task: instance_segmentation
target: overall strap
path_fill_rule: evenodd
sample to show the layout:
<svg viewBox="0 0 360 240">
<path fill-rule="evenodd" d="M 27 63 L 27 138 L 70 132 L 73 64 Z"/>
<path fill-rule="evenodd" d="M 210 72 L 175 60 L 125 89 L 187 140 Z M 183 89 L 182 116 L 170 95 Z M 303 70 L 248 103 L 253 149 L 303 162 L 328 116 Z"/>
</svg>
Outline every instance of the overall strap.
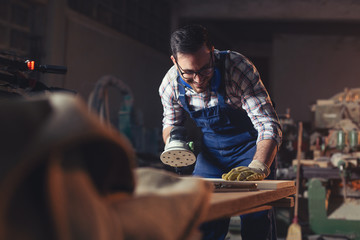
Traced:
<svg viewBox="0 0 360 240">
<path fill-rule="evenodd" d="M 177 79 L 178 83 L 179 95 L 179 99 L 183 106 L 183 107 L 186 111 L 190 113 L 189 106 L 188 107 L 188 102 L 186 101 L 185 92 L 185 88 L 183 83 L 181 82 L 185 82 L 184 83 L 186 82 L 182 80 L 182 78 L 178 75 Z"/>
<path fill-rule="evenodd" d="M 227 56 L 230 52 L 230 50 L 226 50 L 224 51 L 219 51 L 219 59 L 216 59 L 215 63 L 216 67 L 218 67 L 219 68 L 221 73 L 222 73 L 222 78 L 224 77 L 225 71 L 225 60 Z"/>
<path fill-rule="evenodd" d="M 224 105 L 225 103 L 225 99 L 224 99 L 226 94 L 225 87 L 225 60 L 227 56 L 230 52 L 229 50 L 224 50 L 226 51 L 219 51 L 219 60 L 218 58 L 215 62 L 216 69 L 218 69 L 220 73 L 220 79 L 221 79 L 218 84 L 217 90 L 218 94 L 218 100 L 219 104 Z"/>
</svg>

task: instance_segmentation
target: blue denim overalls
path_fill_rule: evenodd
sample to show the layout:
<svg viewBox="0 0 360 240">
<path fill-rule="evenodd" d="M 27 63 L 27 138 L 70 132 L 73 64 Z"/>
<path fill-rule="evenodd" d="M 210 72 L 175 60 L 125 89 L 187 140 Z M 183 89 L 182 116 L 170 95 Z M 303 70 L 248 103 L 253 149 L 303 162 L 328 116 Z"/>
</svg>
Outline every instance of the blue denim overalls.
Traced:
<svg viewBox="0 0 360 240">
<path fill-rule="evenodd" d="M 184 108 L 190 115 L 190 116 L 201 129 L 203 134 L 201 151 L 197 158 L 193 175 L 209 178 L 221 178 L 222 174 L 228 172 L 233 168 L 239 166 L 248 166 L 252 160 L 256 150 L 256 146 L 257 132 L 254 128 L 245 110 L 235 109 L 225 103 L 225 92 L 224 81 L 221 81 L 221 76 L 219 68 L 216 68 L 211 84 L 212 91 L 217 92 L 218 98 L 218 105 L 196 111 L 191 110 L 188 102 L 185 97 L 185 90 L 184 85 L 188 85 L 179 77 L 179 98 Z M 276 239 L 276 232 L 275 228 L 271 229 L 273 215 L 271 211 L 264 211 L 241 216 L 243 240 L 250 239 L 255 240 L 260 240 L 272 235 L 272 239 Z M 200 227 L 204 235 L 203 239 L 215 240 L 218 239 L 224 239 L 228 231 L 229 219 L 223 219 L 205 223 Z M 275 164 L 273 163 L 271 167 L 271 173 L 268 179 L 274 179 L 275 174 Z"/>
</svg>

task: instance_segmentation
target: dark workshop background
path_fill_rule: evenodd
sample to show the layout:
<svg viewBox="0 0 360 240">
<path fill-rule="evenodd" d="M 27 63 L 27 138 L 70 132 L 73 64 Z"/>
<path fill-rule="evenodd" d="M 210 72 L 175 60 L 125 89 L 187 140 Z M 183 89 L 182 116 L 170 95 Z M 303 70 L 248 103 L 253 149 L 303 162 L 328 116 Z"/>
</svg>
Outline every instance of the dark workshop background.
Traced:
<svg viewBox="0 0 360 240">
<path fill-rule="evenodd" d="M 98 78 L 107 75 L 116 75 L 130 87 L 134 95 L 134 105 L 148 128 L 161 128 L 162 108 L 158 94 L 158 87 L 170 64 L 168 39 L 171 31 L 177 27 L 189 23 L 200 23 L 207 27 L 214 39 L 215 47 L 221 50 L 229 49 L 241 52 L 252 60 L 259 70 L 263 80 L 269 91 L 279 114 L 285 113 L 290 108 L 292 118 L 297 121 L 310 122 L 313 117 L 309 107 L 319 99 L 327 99 L 347 88 L 359 87 L 360 63 L 360 1 L 346 0 L 221 0 L 29 0 L 0 0 L 0 50 L 10 50 L 20 55 L 35 58 L 44 64 L 63 65 L 68 66 L 68 73 L 64 76 L 47 74 L 42 76 L 42 81 L 50 86 L 76 90 L 86 101 Z"/>
</svg>

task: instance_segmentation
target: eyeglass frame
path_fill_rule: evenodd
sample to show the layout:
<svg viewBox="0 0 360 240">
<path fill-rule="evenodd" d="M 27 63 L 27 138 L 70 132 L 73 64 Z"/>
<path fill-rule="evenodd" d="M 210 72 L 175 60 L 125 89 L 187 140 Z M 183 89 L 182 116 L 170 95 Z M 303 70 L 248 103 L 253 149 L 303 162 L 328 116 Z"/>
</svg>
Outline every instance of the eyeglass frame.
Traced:
<svg viewBox="0 0 360 240">
<path fill-rule="evenodd" d="M 188 80 L 194 79 L 196 75 L 201 76 L 203 77 L 208 76 L 214 71 L 215 67 L 215 65 L 213 57 L 213 51 L 210 51 L 210 59 L 212 66 L 210 67 L 204 68 L 197 71 L 189 70 L 191 71 L 193 76 L 192 78 L 188 78 L 184 77 L 185 72 L 184 71 L 180 66 L 177 61 L 177 59 L 178 58 L 174 57 L 176 65 L 177 65 L 178 69 L 179 72 L 183 79 Z M 205 75 L 200 72 L 204 71 L 206 69 L 210 69 L 211 67 L 212 71 L 212 72 L 208 74 Z M 191 73 L 186 73 L 189 74 Z"/>
</svg>

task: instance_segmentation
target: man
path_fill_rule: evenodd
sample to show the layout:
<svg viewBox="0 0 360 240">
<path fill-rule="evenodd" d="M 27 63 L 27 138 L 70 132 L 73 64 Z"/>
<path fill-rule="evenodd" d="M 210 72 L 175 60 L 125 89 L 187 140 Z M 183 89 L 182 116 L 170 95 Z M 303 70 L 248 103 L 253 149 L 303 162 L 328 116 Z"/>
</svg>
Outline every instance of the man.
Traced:
<svg viewBox="0 0 360 240">
<path fill-rule="evenodd" d="M 268 94 L 255 67 L 247 58 L 240 54 L 232 51 L 220 52 L 216 50 L 209 39 L 207 30 L 199 25 L 189 25 L 175 31 L 171 36 L 170 42 L 172 53 L 171 59 L 174 64 L 166 74 L 160 86 L 159 91 L 164 110 L 163 117 L 163 140 L 167 144 L 172 128 L 184 125 L 185 110 L 203 132 L 201 151 L 197 157 L 193 173 L 195 175 L 208 178 L 221 178 L 223 174 L 237 167 L 242 166 L 241 170 L 224 175 L 224 178 L 242 180 L 259 180 L 266 178 L 275 179 L 275 165 L 274 158 L 281 141 L 281 133 L 279 121 Z M 276 235 L 271 211 L 264 211 L 259 213 L 242 216 L 242 239 L 275 239 Z M 202 228 L 204 235 L 204 239 L 224 239 L 228 230 L 229 218 L 204 224 Z"/>
</svg>

